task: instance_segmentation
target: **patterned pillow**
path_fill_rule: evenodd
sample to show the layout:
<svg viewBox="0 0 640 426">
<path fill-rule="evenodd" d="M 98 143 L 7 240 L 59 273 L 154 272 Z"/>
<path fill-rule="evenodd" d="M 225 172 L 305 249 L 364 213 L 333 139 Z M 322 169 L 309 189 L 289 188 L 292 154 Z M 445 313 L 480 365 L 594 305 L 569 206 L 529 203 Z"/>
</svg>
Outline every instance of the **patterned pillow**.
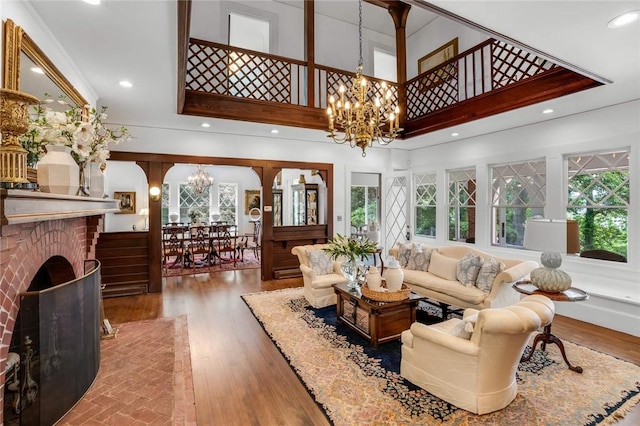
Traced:
<svg viewBox="0 0 640 426">
<path fill-rule="evenodd" d="M 400 243 L 399 245 L 398 254 L 398 259 L 397 259 L 399 262 L 401 267 L 407 267 L 408 262 L 411 254 L 411 249 L 412 249 L 414 245 L 415 244 L 411 242 L 404 244 Z"/>
<path fill-rule="evenodd" d="M 478 274 L 482 266 L 484 261 L 482 257 L 474 255 L 473 253 L 469 252 L 465 256 L 461 258 L 457 266 L 457 278 L 461 283 L 467 287 L 471 287 L 475 285 Z"/>
<path fill-rule="evenodd" d="M 308 251 L 308 256 L 311 269 L 317 274 L 320 275 L 330 274 L 333 273 L 333 262 L 329 254 L 321 250 L 316 249 Z"/>
<path fill-rule="evenodd" d="M 429 272 L 439 277 L 444 279 L 453 281 L 457 280 L 456 274 L 457 270 L 458 259 L 450 258 L 445 256 L 441 254 L 436 250 L 434 250 L 431 255 L 428 271 Z"/>
<path fill-rule="evenodd" d="M 428 269 L 433 249 L 416 244 L 412 249 L 406 268 L 407 269 L 421 271 L 428 271 Z"/>
<path fill-rule="evenodd" d="M 504 269 L 505 265 L 492 257 L 490 257 L 484 261 L 481 267 L 476 280 L 475 286 L 486 293 L 490 293 L 495 277 Z"/>
</svg>

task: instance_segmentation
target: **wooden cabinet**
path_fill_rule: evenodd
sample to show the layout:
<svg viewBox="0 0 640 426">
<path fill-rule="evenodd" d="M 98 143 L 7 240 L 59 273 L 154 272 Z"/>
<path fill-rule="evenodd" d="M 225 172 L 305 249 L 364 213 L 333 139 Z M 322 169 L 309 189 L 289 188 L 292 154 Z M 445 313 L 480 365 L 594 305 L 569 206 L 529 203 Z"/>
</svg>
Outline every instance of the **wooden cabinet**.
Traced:
<svg viewBox="0 0 640 426">
<path fill-rule="evenodd" d="M 148 232 L 140 231 L 130 231 L 126 232 L 111 232 L 101 233 L 98 239 L 96 247 L 96 259 L 101 262 L 101 275 L 102 283 L 105 287 L 103 291 L 103 297 L 111 297 L 147 293 L 149 289 L 149 253 Z"/>
</svg>

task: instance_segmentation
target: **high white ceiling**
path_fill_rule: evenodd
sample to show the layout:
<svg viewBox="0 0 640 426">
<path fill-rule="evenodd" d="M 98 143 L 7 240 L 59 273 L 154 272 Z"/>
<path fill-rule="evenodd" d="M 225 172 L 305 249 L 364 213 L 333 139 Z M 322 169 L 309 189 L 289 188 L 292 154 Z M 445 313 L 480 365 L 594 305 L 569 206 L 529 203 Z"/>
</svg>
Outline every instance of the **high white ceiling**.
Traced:
<svg viewBox="0 0 640 426">
<path fill-rule="evenodd" d="M 467 1 L 449 0 L 430 2 L 440 7 L 612 82 L 601 87 L 463 125 L 392 144 L 395 148 L 408 149 L 452 141 L 451 132 L 455 130 L 464 138 L 640 99 L 640 21 L 621 29 L 607 29 L 607 21 L 624 12 L 640 9 L 640 1 L 536 1 L 516 0 L 487 1 L 473 0 Z M 201 118 L 176 114 L 177 78 L 177 6 L 175 0 L 133 1 L 104 1 L 98 7 L 77 1 L 45 1 L 31 0 L 31 4 L 98 95 L 100 104 L 109 106 L 109 122 L 125 125 L 203 131 L 200 127 Z M 214 124 L 205 131 L 265 136 L 273 126 L 226 120 L 209 120 Z M 316 12 L 357 23 L 357 5 L 356 1 L 316 0 Z M 433 14 L 418 9 L 425 3 L 421 0 L 408 0 L 413 6 L 408 32 L 408 36 L 434 18 Z M 303 140 L 326 140 L 325 132 L 280 127 L 280 138 Z M 387 16 L 385 25 L 378 22 L 379 14 L 364 18 L 364 26 L 371 28 L 381 25 L 380 31 L 392 35 Z M 133 89 L 124 89 L 117 84 L 122 78 L 134 82 Z M 555 110 L 554 114 L 544 116 L 539 112 L 548 106 Z"/>
</svg>

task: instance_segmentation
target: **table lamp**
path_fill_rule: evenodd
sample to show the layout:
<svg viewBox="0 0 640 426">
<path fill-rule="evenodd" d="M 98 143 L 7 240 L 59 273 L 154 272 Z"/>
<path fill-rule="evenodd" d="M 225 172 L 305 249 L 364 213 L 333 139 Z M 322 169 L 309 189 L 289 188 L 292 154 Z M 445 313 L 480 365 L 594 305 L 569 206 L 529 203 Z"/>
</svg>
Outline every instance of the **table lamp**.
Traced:
<svg viewBox="0 0 640 426">
<path fill-rule="evenodd" d="M 140 216 L 144 216 L 144 228 L 142 228 L 146 230 L 148 229 L 147 224 L 147 219 L 149 215 L 149 210 L 148 208 L 144 208 L 140 210 L 139 214 Z"/>
</svg>

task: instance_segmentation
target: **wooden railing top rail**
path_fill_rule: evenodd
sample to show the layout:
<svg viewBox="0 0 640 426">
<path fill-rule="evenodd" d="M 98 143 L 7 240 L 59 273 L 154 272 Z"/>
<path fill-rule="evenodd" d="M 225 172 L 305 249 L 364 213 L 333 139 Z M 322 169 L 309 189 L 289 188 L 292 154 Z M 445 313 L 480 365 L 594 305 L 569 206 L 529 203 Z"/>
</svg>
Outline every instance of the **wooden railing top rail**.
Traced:
<svg viewBox="0 0 640 426">
<path fill-rule="evenodd" d="M 327 72 L 331 72 L 339 74 L 347 75 L 355 77 L 355 72 L 348 71 L 318 64 L 315 64 L 314 67 L 318 70 L 322 70 Z M 393 87 L 397 87 L 398 83 L 387 80 L 381 79 L 371 76 L 362 74 L 369 81 L 381 83 L 386 82 L 389 86 Z"/>
<path fill-rule="evenodd" d="M 190 38 L 190 44 L 194 44 L 208 46 L 222 50 L 226 50 L 238 53 L 243 53 L 247 54 L 285 62 L 292 63 L 298 65 L 305 66 L 308 64 L 304 61 L 282 56 L 242 48 L 220 43 L 198 39 Z"/>
</svg>

